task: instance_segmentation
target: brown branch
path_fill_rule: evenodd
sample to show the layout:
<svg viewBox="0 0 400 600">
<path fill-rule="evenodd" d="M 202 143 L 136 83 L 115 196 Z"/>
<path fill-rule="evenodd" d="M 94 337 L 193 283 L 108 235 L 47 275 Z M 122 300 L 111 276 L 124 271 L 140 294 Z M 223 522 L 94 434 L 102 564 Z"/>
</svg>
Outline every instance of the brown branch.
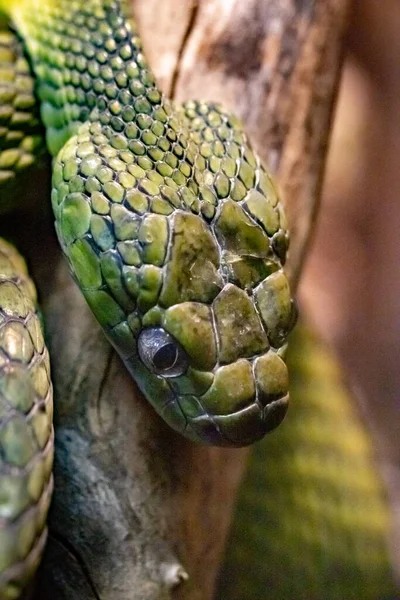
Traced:
<svg viewBox="0 0 400 600">
<path fill-rule="evenodd" d="M 283 0 L 256 0 L 224 2 L 220 0 L 202 0 L 199 4 L 198 16 L 183 57 L 176 89 L 176 98 L 181 100 L 200 96 L 207 100 L 219 101 L 236 112 L 242 117 L 252 142 L 264 160 L 278 177 L 291 226 L 291 253 L 288 267 L 292 278 L 297 282 L 316 215 L 337 82 L 342 51 L 342 38 L 348 1 L 338 0 Z"/>
<path fill-rule="evenodd" d="M 23 244 L 29 252 L 44 303 L 55 387 L 57 444 L 55 470 L 55 493 L 50 522 L 50 539 L 37 587 L 37 598 L 123 600 L 210 600 L 230 518 L 235 492 L 245 461 L 246 451 L 209 448 L 191 444 L 168 429 L 141 397 L 100 330 L 68 274 L 53 237 L 51 219 L 39 217 L 27 223 Z M 150 59 L 164 89 L 173 89 L 177 100 L 190 97 L 219 100 L 242 116 L 255 146 L 278 174 L 293 226 L 290 267 L 293 278 L 297 277 L 314 219 L 340 60 L 340 51 L 347 0 L 202 0 L 197 3 L 184 0 L 136 0 L 134 8 Z"/>
</svg>

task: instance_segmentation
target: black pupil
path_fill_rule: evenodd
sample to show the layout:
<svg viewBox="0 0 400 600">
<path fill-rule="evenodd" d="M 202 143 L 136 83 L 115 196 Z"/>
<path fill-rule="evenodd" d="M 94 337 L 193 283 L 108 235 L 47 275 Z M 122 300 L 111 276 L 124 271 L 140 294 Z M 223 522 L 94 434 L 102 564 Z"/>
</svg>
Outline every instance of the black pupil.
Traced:
<svg viewBox="0 0 400 600">
<path fill-rule="evenodd" d="M 172 343 L 167 343 L 159 349 L 157 351 L 152 358 L 154 366 L 157 370 L 165 370 L 173 367 L 176 361 L 177 357 L 177 350 L 176 346 Z"/>
</svg>

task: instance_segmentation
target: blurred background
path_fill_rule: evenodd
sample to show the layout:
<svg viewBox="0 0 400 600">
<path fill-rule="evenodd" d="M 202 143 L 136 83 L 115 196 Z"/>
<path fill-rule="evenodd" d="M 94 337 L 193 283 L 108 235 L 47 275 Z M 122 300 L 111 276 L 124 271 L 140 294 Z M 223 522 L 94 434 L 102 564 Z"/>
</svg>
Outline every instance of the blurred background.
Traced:
<svg viewBox="0 0 400 600">
<path fill-rule="evenodd" d="M 384 475 L 388 484 L 396 521 L 394 528 L 396 539 L 393 543 L 395 558 L 400 563 L 400 32 L 400 4 L 398 0 L 354 0 L 346 47 L 346 55 L 327 167 L 321 210 L 316 235 L 301 284 L 300 296 L 321 335 L 337 349 L 352 385 L 361 401 L 361 409 L 373 431 Z"/>
<path fill-rule="evenodd" d="M 353 0 L 344 60 L 317 229 L 299 289 L 300 308 L 326 343 L 326 347 L 297 329 L 289 349 L 291 380 L 291 408 L 282 428 L 254 448 L 239 498 L 225 566 L 222 573 L 218 600 L 293 600 L 394 600 L 400 597 L 400 234 L 400 0 Z M 336 350 L 349 388 L 343 387 L 339 368 L 328 349 Z M 397 583 L 393 583 L 393 571 L 397 569 Z M 390 511 L 385 511 L 388 492 Z"/>
</svg>

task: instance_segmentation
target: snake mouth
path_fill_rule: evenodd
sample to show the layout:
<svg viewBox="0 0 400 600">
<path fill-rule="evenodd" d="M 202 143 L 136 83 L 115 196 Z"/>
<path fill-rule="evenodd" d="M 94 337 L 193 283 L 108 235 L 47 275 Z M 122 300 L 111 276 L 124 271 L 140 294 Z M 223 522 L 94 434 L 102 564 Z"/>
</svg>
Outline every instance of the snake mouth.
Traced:
<svg viewBox="0 0 400 600">
<path fill-rule="evenodd" d="M 223 446 L 240 447 L 249 445 L 259 440 L 279 425 L 283 420 L 287 412 L 289 401 L 288 393 L 286 396 L 269 402 L 266 406 L 261 406 L 257 401 L 244 408 L 227 415 L 202 415 L 189 419 L 186 435 L 190 435 L 189 429 L 193 430 L 195 437 L 214 445 Z"/>
<path fill-rule="evenodd" d="M 242 358 L 228 365 L 219 366 L 212 372 L 200 372 L 190 368 L 183 377 L 165 379 L 164 384 L 170 391 L 168 400 L 160 410 L 164 419 L 184 435 L 193 440 L 215 445 L 237 447 L 249 445 L 259 440 L 281 423 L 287 411 L 289 399 L 287 365 L 275 350 L 271 349 L 263 355 L 250 359 Z"/>
<path fill-rule="evenodd" d="M 220 366 L 214 371 L 214 377 L 206 392 L 201 395 L 196 395 L 195 391 L 177 395 L 177 402 L 187 424 L 185 433 L 188 437 L 201 438 L 210 444 L 229 446 L 245 446 L 253 443 L 278 426 L 282 421 L 287 411 L 289 398 L 288 391 L 288 375 L 286 362 L 271 348 L 267 353 L 253 359 L 241 359 L 228 365 Z"/>
</svg>

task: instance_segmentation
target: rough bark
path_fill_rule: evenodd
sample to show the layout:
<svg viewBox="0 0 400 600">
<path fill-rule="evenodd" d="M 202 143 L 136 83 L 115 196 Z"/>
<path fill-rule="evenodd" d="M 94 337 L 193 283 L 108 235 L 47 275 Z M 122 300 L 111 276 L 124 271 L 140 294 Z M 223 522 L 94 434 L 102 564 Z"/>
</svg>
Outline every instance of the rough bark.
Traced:
<svg viewBox="0 0 400 600">
<path fill-rule="evenodd" d="M 49 543 L 37 587 L 36 599 L 111 600 L 210 600 L 237 487 L 245 463 L 246 451 L 209 448 L 191 444 L 168 429 L 141 397 L 91 315 L 77 288 L 71 281 L 53 235 L 50 215 L 37 215 L 25 221 L 22 245 L 30 259 L 42 298 L 52 359 L 56 408 L 55 423 L 56 429 L 55 494 L 51 513 Z M 202 0 L 198 3 L 185 0 L 135 0 L 134 7 L 150 60 L 163 88 L 178 100 L 191 97 L 219 100 L 242 116 L 254 145 L 277 174 L 286 201 L 293 232 L 289 267 L 293 280 L 298 277 L 315 216 L 339 68 L 347 0 Z"/>
</svg>

